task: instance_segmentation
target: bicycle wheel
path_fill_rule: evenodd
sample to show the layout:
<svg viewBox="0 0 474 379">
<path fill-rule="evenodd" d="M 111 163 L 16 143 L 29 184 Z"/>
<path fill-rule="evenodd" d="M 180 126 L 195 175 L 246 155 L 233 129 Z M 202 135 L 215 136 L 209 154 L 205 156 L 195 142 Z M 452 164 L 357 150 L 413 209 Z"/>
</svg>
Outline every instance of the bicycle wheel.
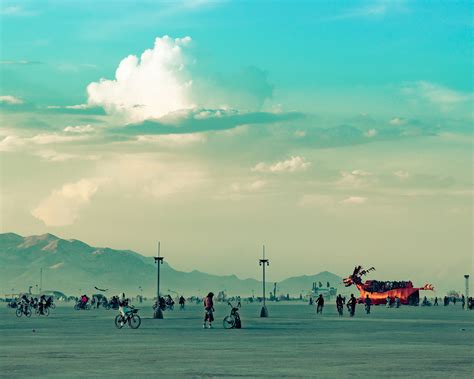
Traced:
<svg viewBox="0 0 474 379">
<path fill-rule="evenodd" d="M 134 314 L 130 316 L 128 320 L 129 327 L 133 329 L 137 329 L 141 324 L 141 319 L 139 315 L 138 314 Z"/>
<path fill-rule="evenodd" d="M 80 308 L 79 304 L 76 304 L 74 307 L 74 308 L 77 312 Z"/>
<path fill-rule="evenodd" d="M 223 325 L 224 329 L 230 329 L 235 327 L 235 320 L 234 316 L 228 315 L 230 316 L 226 316 L 223 321 Z"/>
<path fill-rule="evenodd" d="M 17 317 L 21 317 L 23 313 L 22 309 L 20 308 L 19 307 L 16 311 L 16 315 Z"/>
<path fill-rule="evenodd" d="M 126 320 L 120 314 L 115 317 L 115 326 L 119 329 L 123 328 L 124 324 L 125 326 Z"/>
<path fill-rule="evenodd" d="M 49 313 L 49 308 L 44 308 L 43 311 L 43 315 L 45 316 L 49 316 L 50 312 Z"/>
<path fill-rule="evenodd" d="M 27 317 L 31 317 L 32 313 L 33 313 L 31 309 L 30 308 L 26 308 L 24 314 L 25 312 L 25 316 Z"/>
</svg>

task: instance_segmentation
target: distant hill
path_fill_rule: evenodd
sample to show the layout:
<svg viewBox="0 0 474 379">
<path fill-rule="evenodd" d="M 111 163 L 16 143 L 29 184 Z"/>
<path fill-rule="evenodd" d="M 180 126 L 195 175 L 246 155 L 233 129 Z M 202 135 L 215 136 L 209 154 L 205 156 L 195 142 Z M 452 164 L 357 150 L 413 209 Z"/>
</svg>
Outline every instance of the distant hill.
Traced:
<svg viewBox="0 0 474 379">
<path fill-rule="evenodd" d="M 152 257 L 146 257 L 129 250 L 118 250 L 94 247 L 75 239 L 67 240 L 59 238 L 51 234 L 24 237 L 13 233 L 0 234 L 0 294 L 13 292 L 26 291 L 30 285 L 34 286 L 40 282 L 40 269 L 43 268 L 43 290 L 58 290 L 75 296 L 80 292 L 93 293 L 95 286 L 109 289 L 109 293 L 118 293 L 123 291 L 131 295 L 138 295 L 140 285 L 145 295 L 153 294 L 156 287 L 156 266 Z M 225 289 L 229 295 L 243 295 L 260 294 L 262 282 L 254 279 L 241 279 L 234 275 L 221 276 L 204 273 L 199 271 L 185 272 L 175 270 L 165 262 L 161 267 L 163 292 L 173 291 L 187 295 L 203 295 L 211 289 L 215 292 Z M 325 286 L 327 281 L 334 285 L 341 284 L 341 277 L 328 272 L 324 272 L 311 276 L 292 277 L 278 283 L 277 293 L 296 295 L 311 289 L 312 283 L 321 281 Z M 273 288 L 273 283 L 268 283 L 268 292 Z"/>
</svg>

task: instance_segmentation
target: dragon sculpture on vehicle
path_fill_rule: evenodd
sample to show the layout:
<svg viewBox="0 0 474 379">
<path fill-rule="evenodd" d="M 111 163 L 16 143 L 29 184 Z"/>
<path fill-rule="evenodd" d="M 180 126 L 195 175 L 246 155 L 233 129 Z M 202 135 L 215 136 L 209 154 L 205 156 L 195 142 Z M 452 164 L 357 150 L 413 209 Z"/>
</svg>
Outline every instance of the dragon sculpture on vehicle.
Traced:
<svg viewBox="0 0 474 379">
<path fill-rule="evenodd" d="M 393 300 L 398 296 L 401 304 L 412 305 L 418 305 L 419 301 L 419 290 L 434 290 L 434 287 L 430 284 L 426 284 L 422 287 L 414 287 L 412 281 L 388 281 L 368 280 L 363 282 L 361 278 L 376 269 L 372 267 L 365 269 L 361 266 L 356 266 L 352 274 L 343 280 L 346 287 L 353 285 L 355 285 L 360 292 L 359 302 L 363 302 L 367 295 L 368 295 L 374 305 L 385 304 L 388 296 Z"/>
</svg>

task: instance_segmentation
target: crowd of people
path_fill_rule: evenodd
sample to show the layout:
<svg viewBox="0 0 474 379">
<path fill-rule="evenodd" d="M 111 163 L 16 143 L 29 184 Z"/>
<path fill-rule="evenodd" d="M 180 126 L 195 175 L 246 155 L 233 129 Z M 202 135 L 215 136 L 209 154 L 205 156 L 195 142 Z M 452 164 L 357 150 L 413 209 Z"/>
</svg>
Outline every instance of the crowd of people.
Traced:
<svg viewBox="0 0 474 379">
<path fill-rule="evenodd" d="M 18 308 L 23 309 L 28 308 L 37 310 L 37 314 L 44 315 L 48 309 L 55 307 L 54 306 L 53 300 L 51 296 L 41 295 L 40 297 L 24 294 L 10 302 L 9 305 L 12 308 Z"/>
</svg>

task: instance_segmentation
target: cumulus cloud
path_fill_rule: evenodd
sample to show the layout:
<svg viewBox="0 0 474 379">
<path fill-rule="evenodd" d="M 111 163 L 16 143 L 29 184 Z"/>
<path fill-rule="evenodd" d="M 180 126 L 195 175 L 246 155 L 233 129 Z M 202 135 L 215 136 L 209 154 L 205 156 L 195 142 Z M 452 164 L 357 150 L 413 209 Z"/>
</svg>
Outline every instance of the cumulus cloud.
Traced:
<svg viewBox="0 0 474 379">
<path fill-rule="evenodd" d="M 377 136 L 378 132 L 376 129 L 370 129 L 366 131 L 365 134 L 366 137 L 371 138 Z"/>
<path fill-rule="evenodd" d="M 5 96 L 0 96 L 0 103 L 2 104 L 15 105 L 19 105 L 24 103 L 23 100 L 17 97 L 10 95 L 3 95 Z"/>
<path fill-rule="evenodd" d="M 79 217 L 80 210 L 90 203 L 91 199 L 96 193 L 102 180 L 94 179 L 82 179 L 76 182 L 64 184 L 60 189 L 54 190 L 47 198 L 43 199 L 40 203 L 31 213 L 35 218 L 40 220 L 47 226 L 53 226 L 58 227 L 73 224 Z"/>
<path fill-rule="evenodd" d="M 336 184 L 340 186 L 356 188 L 369 184 L 369 179 L 372 175 L 372 173 L 363 170 L 357 169 L 359 170 L 354 170 L 350 172 L 342 171 L 341 173 L 341 177 Z"/>
<path fill-rule="evenodd" d="M 367 198 L 366 197 L 356 196 L 351 196 L 341 201 L 341 204 L 355 205 L 359 205 L 363 204 L 367 202 Z"/>
<path fill-rule="evenodd" d="M 187 37 L 174 39 L 168 36 L 156 38 L 153 48 L 144 51 L 140 57 L 131 55 L 123 59 L 118 66 L 113 80 L 102 79 L 98 82 L 91 82 L 87 88 L 89 107 L 103 107 L 107 113 L 120 114 L 127 123 L 137 123 L 147 120 L 160 120 L 169 114 L 186 117 L 182 110 L 203 109 L 202 114 L 195 114 L 196 119 L 218 117 L 222 109 L 226 112 L 236 109 L 242 112 L 253 112 L 261 108 L 266 99 L 273 97 L 273 86 L 269 81 L 267 72 L 256 67 L 245 67 L 234 73 L 202 75 L 198 62 L 191 54 L 190 46 L 191 38 Z"/>
<path fill-rule="evenodd" d="M 389 122 L 390 125 L 395 126 L 400 126 L 405 124 L 406 122 L 407 121 L 403 118 L 399 117 L 393 117 Z"/>
<path fill-rule="evenodd" d="M 250 170 L 253 172 L 267 172 L 272 173 L 287 172 L 291 172 L 304 171 L 309 168 L 311 162 L 307 162 L 304 157 L 298 156 L 293 156 L 286 160 L 277 162 L 273 164 L 267 164 L 263 162 L 258 163 Z"/>
<path fill-rule="evenodd" d="M 121 61 L 116 71 L 114 80 L 102 79 L 98 82 L 90 83 L 87 88 L 88 98 L 88 104 L 92 106 L 102 106 L 108 112 L 116 112 L 121 113 L 131 121 L 139 121 L 151 118 L 158 118 L 177 110 L 193 108 L 194 104 L 190 97 L 190 89 L 192 82 L 187 73 L 186 66 L 187 62 L 183 51 L 191 41 L 190 37 L 172 39 L 168 35 L 155 40 L 154 47 L 143 52 L 140 58 L 134 55 L 130 55 Z"/>
</svg>

